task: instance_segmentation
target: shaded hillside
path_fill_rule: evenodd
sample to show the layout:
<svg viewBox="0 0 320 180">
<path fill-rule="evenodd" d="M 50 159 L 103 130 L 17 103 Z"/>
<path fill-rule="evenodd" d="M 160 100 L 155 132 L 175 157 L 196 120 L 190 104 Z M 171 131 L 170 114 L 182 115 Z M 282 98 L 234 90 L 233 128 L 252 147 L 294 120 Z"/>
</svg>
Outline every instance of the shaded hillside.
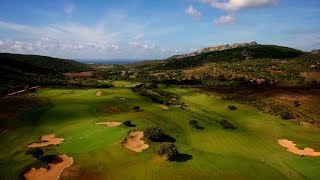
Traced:
<svg viewBox="0 0 320 180">
<path fill-rule="evenodd" d="M 279 46 L 271 45 L 257 45 L 253 46 L 242 47 L 231 49 L 220 51 L 215 51 L 198 55 L 192 57 L 188 57 L 179 59 L 169 59 L 162 64 L 155 67 L 155 69 L 160 69 L 164 70 L 173 69 L 182 69 L 199 66 L 209 62 L 230 61 L 228 62 L 240 61 L 248 59 L 257 59 L 261 58 L 280 59 L 285 59 L 292 58 L 300 56 L 304 54 L 302 51 L 291 48 Z"/>
<path fill-rule="evenodd" d="M 42 70 L 47 70 L 49 73 L 53 71 L 56 72 L 62 73 L 69 72 L 78 72 L 85 71 L 90 69 L 90 66 L 73 60 L 62 59 L 36 55 L 24 55 L 18 54 L 0 53 L 0 65 L 1 67 L 5 66 L 10 68 L 17 69 L 27 72 L 46 72 Z"/>
<path fill-rule="evenodd" d="M 57 85 L 61 84 L 65 84 L 65 78 L 62 73 L 67 72 L 79 72 L 89 70 L 90 66 L 71 60 L 61 59 L 43 56 L 33 55 L 24 55 L 16 54 L 0 53 L 0 95 L 8 93 L 13 91 L 22 89 L 26 86 L 39 85 L 53 84 Z"/>
</svg>

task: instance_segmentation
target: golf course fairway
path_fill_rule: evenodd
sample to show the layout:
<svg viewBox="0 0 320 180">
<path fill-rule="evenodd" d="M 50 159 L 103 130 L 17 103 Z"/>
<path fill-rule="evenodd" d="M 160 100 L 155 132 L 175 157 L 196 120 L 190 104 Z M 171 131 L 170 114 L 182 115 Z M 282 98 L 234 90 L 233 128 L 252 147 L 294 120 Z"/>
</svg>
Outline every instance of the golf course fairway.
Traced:
<svg viewBox="0 0 320 180">
<path fill-rule="evenodd" d="M 310 126 L 303 127 L 269 114 L 261 112 L 251 106 L 239 104 L 235 102 L 222 100 L 219 96 L 213 96 L 177 87 L 162 88 L 162 90 L 178 94 L 188 107 L 171 106 L 164 110 L 161 104 L 154 103 L 149 99 L 131 91 L 129 87 L 123 86 L 101 89 L 49 88 L 43 88 L 37 92 L 28 95 L 48 100 L 48 104 L 25 111 L 8 123 L 9 130 L 0 134 L 0 179 L 21 179 L 24 173 L 33 168 L 40 168 L 46 165 L 26 153 L 30 144 L 38 142 L 43 135 L 53 134 L 57 137 L 65 139 L 59 144 L 42 147 L 45 155 L 58 155 L 65 154 L 73 159 L 73 164 L 62 172 L 59 179 L 320 179 L 320 156 L 303 156 L 295 154 L 278 144 L 278 140 L 286 139 L 294 142 L 299 149 L 310 148 L 320 152 L 320 129 Z M 161 144 L 143 139 L 149 147 L 140 152 L 135 152 L 123 147 L 122 143 L 131 131 L 143 131 L 148 127 L 160 127 L 163 132 L 171 136 L 176 140 L 175 144 L 181 154 L 177 161 L 170 162 L 156 154 Z M 127 127 L 123 124 L 113 127 L 95 124 L 106 122 L 123 122 L 129 119 L 135 127 Z M 237 128 L 233 129 L 223 129 L 218 122 L 224 119 L 229 121 Z M 189 120 L 197 120 L 202 129 L 192 128 L 189 124 Z M 227 105 L 235 105 L 237 110 L 229 110 Z M 141 110 L 137 111 L 131 110 L 135 106 L 139 106 Z M 99 97 L 95 93 L 99 91 Z"/>
</svg>

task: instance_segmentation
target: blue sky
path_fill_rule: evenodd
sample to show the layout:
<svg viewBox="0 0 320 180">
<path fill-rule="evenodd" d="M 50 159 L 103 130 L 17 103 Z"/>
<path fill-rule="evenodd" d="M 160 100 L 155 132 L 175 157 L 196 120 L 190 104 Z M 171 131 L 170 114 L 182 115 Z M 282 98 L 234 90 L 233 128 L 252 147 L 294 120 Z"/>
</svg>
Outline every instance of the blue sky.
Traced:
<svg viewBox="0 0 320 180">
<path fill-rule="evenodd" d="M 160 0 L 120 0 L 116 1 L 84 0 L 73 1 L 69 0 L 1 0 L 0 13 L 0 52 L 4 52 L 47 55 L 57 57 L 80 59 L 153 59 L 165 58 L 175 54 L 180 54 L 194 51 L 207 46 L 214 45 L 256 41 L 261 44 L 274 44 L 288 46 L 307 51 L 320 48 L 320 0 Z"/>
</svg>

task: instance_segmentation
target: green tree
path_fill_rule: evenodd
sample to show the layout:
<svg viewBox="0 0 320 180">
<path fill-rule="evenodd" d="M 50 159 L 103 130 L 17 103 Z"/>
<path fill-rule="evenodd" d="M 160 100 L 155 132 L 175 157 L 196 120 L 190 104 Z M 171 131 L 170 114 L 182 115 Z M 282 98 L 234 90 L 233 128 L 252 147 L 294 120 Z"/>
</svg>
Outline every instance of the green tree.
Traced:
<svg viewBox="0 0 320 180">
<path fill-rule="evenodd" d="M 174 161 L 179 154 L 177 147 L 172 143 L 162 143 L 159 150 L 158 151 L 158 155 L 162 156 L 166 156 L 167 157 L 169 161 Z"/>
</svg>

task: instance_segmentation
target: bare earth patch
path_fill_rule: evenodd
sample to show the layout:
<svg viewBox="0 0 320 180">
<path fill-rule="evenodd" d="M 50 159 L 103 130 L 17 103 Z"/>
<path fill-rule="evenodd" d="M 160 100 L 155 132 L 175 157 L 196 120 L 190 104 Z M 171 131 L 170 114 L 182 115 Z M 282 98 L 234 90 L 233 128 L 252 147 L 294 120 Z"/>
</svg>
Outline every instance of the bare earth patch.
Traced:
<svg viewBox="0 0 320 180">
<path fill-rule="evenodd" d="M 166 106 L 158 106 L 164 110 L 169 110 L 170 108 Z"/>
<path fill-rule="evenodd" d="M 102 92 L 101 91 L 97 91 L 96 93 L 95 91 L 95 95 L 98 97 L 102 96 Z"/>
<path fill-rule="evenodd" d="M 149 145 L 144 143 L 144 141 L 140 139 L 144 136 L 142 131 L 137 131 L 129 133 L 129 138 L 128 136 L 122 144 L 123 146 L 124 147 L 132 151 L 137 152 L 141 152 L 149 147 Z"/>
<path fill-rule="evenodd" d="M 320 156 L 320 152 L 317 152 L 313 149 L 309 148 L 305 148 L 302 150 L 297 148 L 295 143 L 293 141 L 289 141 L 289 140 L 284 139 L 282 140 L 278 140 L 278 143 L 282 146 L 286 148 L 287 148 L 288 151 L 294 153 L 294 154 L 310 156 Z"/>
<path fill-rule="evenodd" d="M 113 121 L 111 122 L 106 122 L 94 123 L 97 125 L 105 125 L 109 127 L 114 127 L 118 126 L 122 124 L 122 122 L 119 122 Z"/>
<path fill-rule="evenodd" d="M 123 97 L 119 97 L 119 99 L 124 101 L 125 100 L 127 99 Z"/>
<path fill-rule="evenodd" d="M 62 158 L 62 162 L 57 164 L 51 163 L 49 165 L 50 168 L 49 169 L 41 168 L 37 169 L 33 168 L 24 174 L 24 178 L 27 180 L 44 180 L 42 179 L 49 180 L 55 180 L 59 179 L 60 174 L 62 173 L 64 169 L 70 167 L 73 163 L 73 158 L 68 156 L 64 154 L 63 155 L 59 155 L 60 158 Z"/>
<path fill-rule="evenodd" d="M 41 137 L 41 142 L 29 144 L 31 145 L 27 146 L 32 148 L 37 147 L 43 147 L 51 145 L 56 145 L 61 144 L 64 139 L 62 138 L 58 138 L 54 136 L 56 135 L 52 134 L 48 134 L 50 135 L 45 135 Z"/>
</svg>

